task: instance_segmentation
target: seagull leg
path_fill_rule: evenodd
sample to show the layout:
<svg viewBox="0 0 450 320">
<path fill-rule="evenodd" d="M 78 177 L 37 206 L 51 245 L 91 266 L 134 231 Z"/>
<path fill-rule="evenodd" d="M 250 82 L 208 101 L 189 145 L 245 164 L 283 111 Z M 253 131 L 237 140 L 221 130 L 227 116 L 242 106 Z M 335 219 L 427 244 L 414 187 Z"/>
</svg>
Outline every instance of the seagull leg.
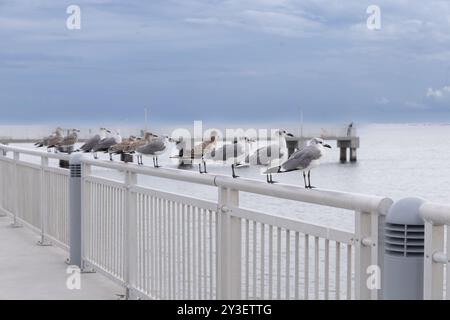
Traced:
<svg viewBox="0 0 450 320">
<path fill-rule="evenodd" d="M 232 177 L 235 178 L 240 177 L 235 174 L 235 165 L 233 164 L 231 165 L 232 171 Z"/>
<path fill-rule="evenodd" d="M 273 179 L 273 177 L 271 173 L 270 173 L 266 175 L 267 183 L 274 184 L 275 182 Z"/>
<path fill-rule="evenodd" d="M 304 184 L 305 188 L 309 188 L 307 184 L 306 177 L 306 175 L 304 171 L 303 172 Z"/>
<path fill-rule="evenodd" d="M 156 156 L 156 168 L 157 168 L 161 167 L 159 165 L 158 159 L 158 156 Z"/>
<path fill-rule="evenodd" d="M 200 175 L 201 174 L 203 174 L 202 168 L 200 163 L 198 165 Z"/>
<path fill-rule="evenodd" d="M 111 161 L 113 161 L 112 154 L 113 153 L 109 153 L 110 162 Z"/>
<path fill-rule="evenodd" d="M 206 167 L 206 163 L 203 159 L 202 162 L 203 160 L 203 166 L 204 168 L 203 173 L 207 173 Z"/>
<path fill-rule="evenodd" d="M 311 186 L 310 171 L 309 169 L 308 171 L 308 187 L 311 189 L 316 187 L 312 186 Z"/>
</svg>

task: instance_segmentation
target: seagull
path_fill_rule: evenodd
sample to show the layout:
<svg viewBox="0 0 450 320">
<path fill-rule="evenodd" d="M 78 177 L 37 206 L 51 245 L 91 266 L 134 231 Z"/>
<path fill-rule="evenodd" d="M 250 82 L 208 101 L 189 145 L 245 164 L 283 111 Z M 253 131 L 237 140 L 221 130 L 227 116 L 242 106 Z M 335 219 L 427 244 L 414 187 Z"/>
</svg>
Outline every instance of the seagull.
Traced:
<svg viewBox="0 0 450 320">
<path fill-rule="evenodd" d="M 119 130 L 115 130 L 117 131 L 111 136 L 105 138 L 101 140 L 92 148 L 92 152 L 94 153 L 94 158 L 97 159 L 97 152 L 108 152 L 108 149 L 112 146 L 121 142 L 122 140 Z"/>
<path fill-rule="evenodd" d="M 136 138 L 135 141 L 131 142 L 124 150 L 124 153 L 134 153 L 137 149 L 138 148 L 145 145 L 149 143 L 155 139 L 159 137 L 159 136 L 150 132 L 145 132 L 144 137 L 142 138 Z"/>
<path fill-rule="evenodd" d="M 113 161 L 112 154 L 121 154 L 125 153 L 125 150 L 129 149 L 131 144 L 135 142 L 136 141 L 136 137 L 132 135 L 127 139 L 125 139 L 119 143 L 116 144 L 110 147 L 109 146 L 108 152 L 110 156 L 110 160 Z"/>
<path fill-rule="evenodd" d="M 324 148 L 331 148 L 331 146 L 324 143 L 323 139 L 319 138 L 314 138 L 309 141 L 308 146 L 307 146 L 297 151 L 290 156 L 289 159 L 280 165 L 269 168 L 262 174 L 267 174 L 267 183 L 275 183 L 272 179 L 272 173 L 283 173 L 297 170 L 301 170 L 303 174 L 305 188 L 314 188 L 311 184 L 310 174 L 310 170 L 320 164 L 320 160 L 325 152 Z M 307 184 L 306 177 L 306 170 L 308 177 L 308 182 Z"/>
<path fill-rule="evenodd" d="M 247 144 L 253 141 L 246 137 L 235 138 L 232 143 L 225 144 L 221 147 L 213 150 L 209 153 L 205 155 L 205 158 L 214 160 L 215 161 L 221 161 L 225 162 L 229 160 L 233 160 L 233 164 L 231 165 L 232 171 L 232 177 L 235 178 L 239 177 L 235 173 L 235 167 L 240 164 L 247 154 L 249 148 Z"/>
<path fill-rule="evenodd" d="M 177 141 L 175 141 L 176 147 L 179 151 L 177 156 L 171 157 L 172 158 L 176 158 L 188 160 L 201 159 L 202 164 L 199 164 L 199 173 L 207 173 L 206 168 L 206 163 L 204 159 L 204 156 L 214 150 L 217 144 L 217 141 L 219 137 L 217 131 L 213 130 L 211 132 L 209 140 L 205 140 L 191 148 L 190 153 L 185 152 L 186 144 L 186 140 L 183 139 L 185 138 L 181 138 Z M 203 163 L 203 169 L 201 168 Z"/>
<path fill-rule="evenodd" d="M 217 144 L 218 136 L 218 135 L 217 131 L 212 131 L 210 135 L 210 139 L 202 142 L 202 143 L 195 145 L 191 150 L 190 159 L 201 159 L 201 161 L 203 165 L 203 169 L 201 168 L 201 164 L 199 164 L 199 172 L 202 173 L 207 173 L 206 167 L 206 163 L 204 159 L 205 155 L 209 153 L 214 150 Z"/>
<path fill-rule="evenodd" d="M 63 130 L 61 127 L 57 127 L 54 132 L 50 135 L 38 141 L 34 144 L 37 148 L 38 147 L 48 146 L 49 142 L 49 140 L 57 135 L 63 136 Z"/>
<path fill-rule="evenodd" d="M 64 148 L 71 147 L 78 141 L 78 133 L 81 131 L 77 129 L 72 129 L 70 133 L 62 139 L 62 140 L 58 145 L 58 150 L 60 151 L 64 151 Z"/>
<path fill-rule="evenodd" d="M 154 139 L 150 142 L 145 145 L 141 146 L 136 149 L 137 160 L 139 165 L 143 165 L 143 161 L 142 159 L 143 155 L 149 155 L 153 156 L 153 164 L 155 168 L 159 168 L 160 167 L 158 163 L 158 156 L 164 154 L 167 150 L 167 144 L 169 140 L 170 139 L 166 136 Z"/>
<path fill-rule="evenodd" d="M 86 141 L 80 148 L 81 151 L 86 152 L 90 152 L 93 148 L 93 147 L 97 145 L 101 140 L 106 138 L 107 133 L 111 133 L 110 132 L 108 129 L 104 128 L 100 128 L 100 132 L 101 133 L 97 134 Z"/>
<path fill-rule="evenodd" d="M 267 165 L 271 164 L 275 160 L 279 160 L 281 164 L 288 159 L 288 151 L 286 141 L 286 136 L 294 137 L 291 133 L 288 133 L 284 130 L 277 129 L 273 133 L 272 137 L 275 142 L 267 146 L 257 149 L 251 156 L 247 156 L 245 162 L 248 163 L 260 165 Z"/>
<path fill-rule="evenodd" d="M 63 134 L 63 129 L 61 128 L 57 128 L 55 134 L 50 136 L 48 140 L 47 149 L 47 150 L 49 153 L 51 148 L 55 148 L 55 150 L 62 141 L 64 139 Z"/>
</svg>

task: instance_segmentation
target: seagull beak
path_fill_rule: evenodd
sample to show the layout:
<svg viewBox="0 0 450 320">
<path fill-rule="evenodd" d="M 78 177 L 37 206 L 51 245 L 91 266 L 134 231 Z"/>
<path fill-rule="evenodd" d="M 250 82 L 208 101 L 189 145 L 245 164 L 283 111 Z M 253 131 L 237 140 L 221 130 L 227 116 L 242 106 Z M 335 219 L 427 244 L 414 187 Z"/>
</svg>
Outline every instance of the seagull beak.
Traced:
<svg viewBox="0 0 450 320">
<path fill-rule="evenodd" d="M 324 147 L 332 149 L 330 148 L 332 147 L 328 144 L 323 144 Z"/>
<path fill-rule="evenodd" d="M 295 136 L 291 133 L 287 133 L 286 135 L 290 137 L 294 137 Z"/>
</svg>

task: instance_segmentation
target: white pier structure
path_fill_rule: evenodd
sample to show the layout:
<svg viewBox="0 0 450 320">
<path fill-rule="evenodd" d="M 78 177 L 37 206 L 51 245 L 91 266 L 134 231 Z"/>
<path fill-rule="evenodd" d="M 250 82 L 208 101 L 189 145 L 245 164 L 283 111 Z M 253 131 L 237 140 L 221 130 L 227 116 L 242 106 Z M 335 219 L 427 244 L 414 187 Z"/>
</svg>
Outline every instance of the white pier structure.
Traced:
<svg viewBox="0 0 450 320">
<path fill-rule="evenodd" d="M 157 168 L 82 158 L 81 163 L 81 243 L 73 244 L 81 247 L 82 268 L 102 274 L 121 287 L 128 298 L 163 299 L 380 299 L 382 290 L 367 285 L 370 266 L 383 266 L 383 241 L 384 217 L 393 202 L 390 198 L 325 190 L 308 190 L 296 186 L 279 184 L 271 185 L 260 181 L 164 168 Z M 41 244 L 51 243 L 67 251 L 70 247 L 69 191 L 70 171 L 57 167 L 57 160 L 70 160 L 69 156 L 10 146 L 0 145 L 0 212 L 10 217 L 13 226 L 24 226 L 35 232 Z M 425 255 L 424 298 L 444 298 L 450 299 L 449 278 L 450 237 L 445 238 L 445 230 L 450 223 L 450 207 L 426 202 L 420 209 L 426 221 L 425 234 Z M 239 199 L 243 193 L 348 210 L 354 214 L 354 230 L 346 231 L 279 216 L 241 206 Z M 139 176 L 149 176 L 208 187 L 217 194 L 217 202 L 160 190 L 157 184 L 149 187 L 140 183 Z M 97 174 L 99 169 L 115 172 L 114 178 L 106 178 Z"/>
</svg>

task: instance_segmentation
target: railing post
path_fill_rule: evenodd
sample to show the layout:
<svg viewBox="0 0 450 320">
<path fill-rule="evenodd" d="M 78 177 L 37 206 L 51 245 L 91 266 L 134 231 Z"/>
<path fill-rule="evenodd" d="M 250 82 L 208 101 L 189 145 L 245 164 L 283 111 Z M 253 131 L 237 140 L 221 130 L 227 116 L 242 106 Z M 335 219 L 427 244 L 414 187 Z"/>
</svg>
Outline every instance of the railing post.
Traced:
<svg viewBox="0 0 450 320">
<path fill-rule="evenodd" d="M 229 206 L 238 206 L 239 202 L 239 192 L 235 190 L 219 187 L 218 203 L 219 205 L 218 209 L 217 242 L 217 298 L 229 300 L 232 299 L 241 299 L 241 219 L 230 215 L 229 210 Z"/>
<path fill-rule="evenodd" d="M 444 248 L 444 225 L 433 225 L 433 223 L 429 221 L 425 221 L 425 226 L 424 267 L 424 300 L 439 300 L 443 299 L 443 264 L 434 261 L 433 256 L 435 252 L 443 252 Z"/>
<path fill-rule="evenodd" d="M 20 191 L 19 189 L 18 182 L 18 173 L 17 164 L 20 159 L 20 153 L 15 151 L 14 153 L 13 151 L 14 169 L 14 187 L 13 185 L 14 193 L 14 207 L 13 218 L 13 222 L 10 226 L 14 228 L 18 228 L 22 227 L 22 225 L 17 219 L 17 217 L 19 209 L 19 200 L 18 196 Z"/>
<path fill-rule="evenodd" d="M 82 154 L 71 154 L 69 165 L 70 170 L 69 185 L 69 241 L 70 251 L 69 264 L 77 266 L 82 269 L 81 244 L 81 193 L 82 158 Z"/>
<path fill-rule="evenodd" d="M 379 252 L 378 248 L 379 244 L 378 234 L 379 230 L 378 215 L 377 213 L 360 212 L 355 212 L 355 232 L 356 236 L 355 253 L 355 295 L 357 300 L 377 300 L 379 295 L 378 290 L 381 284 L 380 273 L 375 271 L 381 269 L 378 258 Z M 372 270 L 368 267 L 377 268 Z M 375 272 L 375 274 L 370 274 L 371 272 Z"/>
<path fill-rule="evenodd" d="M 40 185 L 40 207 L 41 229 L 41 238 L 38 242 L 38 245 L 43 246 L 49 246 L 52 244 L 47 240 L 45 239 L 45 235 L 48 222 L 48 214 L 46 198 L 45 177 L 46 167 L 47 169 L 49 161 L 48 157 L 42 156 L 41 159 Z"/>
<path fill-rule="evenodd" d="M 137 184 L 137 175 L 134 173 L 127 170 L 125 174 L 126 195 L 125 200 L 125 240 L 124 242 L 125 246 L 124 250 L 125 254 L 124 264 L 126 289 L 125 298 L 130 300 L 132 297 L 132 291 L 136 284 L 137 266 L 138 253 L 137 252 L 137 223 L 136 204 L 136 200 L 131 189 Z"/>
</svg>

